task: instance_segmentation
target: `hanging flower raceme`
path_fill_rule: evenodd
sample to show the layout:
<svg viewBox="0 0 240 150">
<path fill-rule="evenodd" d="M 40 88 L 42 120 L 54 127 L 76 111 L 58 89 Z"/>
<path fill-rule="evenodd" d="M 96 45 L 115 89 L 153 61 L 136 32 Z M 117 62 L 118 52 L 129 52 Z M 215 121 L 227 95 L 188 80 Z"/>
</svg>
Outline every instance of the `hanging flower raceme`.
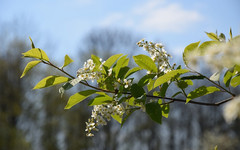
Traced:
<svg viewBox="0 0 240 150">
<path fill-rule="evenodd" d="M 161 44 L 163 43 L 157 43 L 145 41 L 143 38 L 142 40 L 140 40 L 137 44 L 139 47 L 143 47 L 145 51 L 146 51 L 150 54 L 151 58 L 154 62 L 158 64 L 159 70 L 161 72 L 167 73 L 167 72 L 171 71 L 171 66 L 169 64 L 169 57 L 171 57 L 171 55 L 166 52 L 163 45 Z"/>
</svg>

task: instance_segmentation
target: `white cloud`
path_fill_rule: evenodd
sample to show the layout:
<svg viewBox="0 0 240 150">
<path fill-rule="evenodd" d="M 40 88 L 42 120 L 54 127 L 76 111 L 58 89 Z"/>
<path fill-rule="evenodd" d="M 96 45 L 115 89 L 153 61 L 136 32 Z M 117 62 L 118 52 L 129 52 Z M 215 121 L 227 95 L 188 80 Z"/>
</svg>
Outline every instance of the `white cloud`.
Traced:
<svg viewBox="0 0 240 150">
<path fill-rule="evenodd" d="M 102 25 L 108 25 L 106 26 L 115 25 L 121 25 L 126 27 L 130 27 L 134 28 L 138 30 L 150 31 L 161 32 L 179 32 L 183 31 L 189 27 L 190 26 L 195 24 L 203 19 L 203 17 L 200 13 L 195 10 L 188 10 L 183 8 L 180 4 L 176 3 L 169 3 L 164 0 L 152 0 L 140 5 L 135 7 L 127 12 L 117 13 L 109 15 L 102 23 Z"/>
</svg>

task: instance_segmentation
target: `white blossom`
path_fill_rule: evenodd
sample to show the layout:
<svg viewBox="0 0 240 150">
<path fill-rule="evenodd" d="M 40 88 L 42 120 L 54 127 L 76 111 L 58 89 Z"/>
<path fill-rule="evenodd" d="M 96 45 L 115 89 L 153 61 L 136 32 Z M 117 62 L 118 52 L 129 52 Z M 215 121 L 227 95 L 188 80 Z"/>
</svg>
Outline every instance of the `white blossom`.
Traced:
<svg viewBox="0 0 240 150">
<path fill-rule="evenodd" d="M 225 105 L 224 110 L 224 111 L 223 115 L 227 123 L 232 123 L 235 119 L 240 118 L 240 95 L 236 97 Z"/>
<path fill-rule="evenodd" d="M 163 45 L 161 44 L 163 43 L 157 43 L 145 41 L 143 38 L 142 40 L 140 40 L 137 44 L 139 47 L 143 47 L 145 51 L 146 51 L 150 54 L 151 58 L 154 62 L 158 64 L 159 70 L 160 71 L 166 73 L 170 71 L 171 71 L 171 69 L 169 63 L 169 57 L 171 57 L 172 56 L 168 54 L 165 50 Z M 146 73 L 150 74 L 150 72 L 148 72 Z"/>
</svg>

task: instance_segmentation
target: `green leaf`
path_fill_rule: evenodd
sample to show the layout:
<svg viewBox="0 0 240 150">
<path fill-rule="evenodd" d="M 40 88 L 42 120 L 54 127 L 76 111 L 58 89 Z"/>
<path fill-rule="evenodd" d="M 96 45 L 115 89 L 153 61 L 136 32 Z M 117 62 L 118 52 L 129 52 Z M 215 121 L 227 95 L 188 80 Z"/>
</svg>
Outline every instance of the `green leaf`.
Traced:
<svg viewBox="0 0 240 150">
<path fill-rule="evenodd" d="M 133 56 L 134 61 L 135 61 L 138 66 L 151 72 L 157 73 L 157 69 L 158 70 L 156 65 L 152 59 L 148 56 L 144 55 L 140 54 L 142 55 Z"/>
<path fill-rule="evenodd" d="M 130 92 L 131 90 L 131 95 L 136 98 L 140 97 L 145 94 L 145 92 L 143 88 L 137 84 L 133 84 L 131 87 Z"/>
<path fill-rule="evenodd" d="M 98 105 L 99 105 L 111 102 L 112 101 L 112 97 L 111 97 L 106 94 L 104 95 L 99 95 L 97 96 L 88 103 L 89 106 Z"/>
<path fill-rule="evenodd" d="M 142 87 L 149 83 L 149 81 L 155 77 L 157 75 L 153 74 L 148 74 L 144 76 L 139 80 L 138 85 Z"/>
<path fill-rule="evenodd" d="M 211 33 L 205 32 L 210 39 L 217 41 L 219 41 L 219 40 L 218 36 L 214 33 L 210 32 Z"/>
<path fill-rule="evenodd" d="M 49 61 L 49 59 L 45 52 L 42 50 L 38 48 L 33 48 L 35 49 L 32 49 L 24 53 L 22 53 L 23 57 L 27 57 L 34 58 L 42 60 Z"/>
<path fill-rule="evenodd" d="M 198 88 L 193 91 L 190 92 L 187 96 L 186 103 L 187 103 L 191 100 L 195 98 L 197 98 L 205 95 L 210 94 L 217 91 L 219 91 L 221 90 L 217 88 L 212 86 L 208 87 L 204 86 L 202 86 Z"/>
<path fill-rule="evenodd" d="M 153 87 L 156 80 L 150 79 L 149 80 L 149 81 L 147 85 L 147 87 L 148 91 L 154 90 L 153 89 Z"/>
<path fill-rule="evenodd" d="M 163 104 L 161 99 L 159 99 L 158 104 L 160 104 L 160 105 L 162 112 L 162 116 L 166 118 L 168 118 L 170 110 L 170 105 L 168 104 Z M 162 105 L 161 106 L 161 104 L 162 104 Z"/>
<path fill-rule="evenodd" d="M 240 83 L 240 74 L 236 75 L 238 76 L 233 77 L 230 83 L 232 87 L 235 87 L 239 85 Z"/>
<path fill-rule="evenodd" d="M 173 70 L 167 73 L 162 76 L 161 76 L 158 78 L 157 79 L 155 83 L 154 84 L 154 88 L 155 88 L 166 82 L 167 82 L 179 75 L 189 72 L 189 70 L 185 69 L 176 69 L 178 70 Z"/>
<path fill-rule="evenodd" d="M 133 74 L 134 73 L 142 69 L 139 67 L 135 67 L 133 68 L 127 72 L 124 78 L 126 78 Z"/>
<path fill-rule="evenodd" d="M 29 38 L 31 42 L 31 48 L 34 49 L 35 47 L 35 46 L 30 36 Z"/>
<path fill-rule="evenodd" d="M 168 89 L 169 85 L 166 81 L 162 86 L 161 86 L 159 95 L 162 97 L 165 97 L 167 89 Z"/>
<path fill-rule="evenodd" d="M 120 69 L 125 67 L 128 66 L 129 60 L 129 58 L 125 58 L 128 56 L 126 55 L 122 57 L 117 61 L 116 65 L 113 70 L 115 73 L 115 77 L 118 78 L 119 73 Z"/>
<path fill-rule="evenodd" d="M 229 32 L 230 38 L 231 41 L 233 37 L 232 36 L 232 31 L 231 27 Z"/>
<path fill-rule="evenodd" d="M 29 71 L 34 67 L 42 61 L 39 60 L 37 61 L 32 61 L 27 64 L 20 78 L 24 77 L 28 71 Z"/>
<path fill-rule="evenodd" d="M 65 55 L 64 61 L 64 65 L 61 67 L 63 68 L 67 66 L 68 65 L 74 61 L 67 55 Z"/>
<path fill-rule="evenodd" d="M 116 78 L 119 79 L 117 78 L 124 79 L 125 74 L 129 71 L 130 68 L 126 66 L 121 68 L 120 69 L 118 75 Z"/>
<path fill-rule="evenodd" d="M 231 68 L 227 70 L 223 78 L 223 83 L 227 86 L 225 87 L 229 87 L 231 79 L 232 79 L 234 68 Z"/>
<path fill-rule="evenodd" d="M 149 103 L 145 105 L 147 114 L 149 115 L 152 120 L 160 124 L 161 124 L 162 116 L 162 111 L 160 105 L 157 103 Z"/>
<path fill-rule="evenodd" d="M 82 101 L 93 94 L 94 94 L 98 91 L 94 90 L 85 90 L 87 91 L 82 91 L 75 94 L 70 97 L 67 103 L 67 104 L 64 109 L 69 109 L 75 105 Z"/>
<path fill-rule="evenodd" d="M 71 80 L 72 79 L 62 76 L 49 76 L 43 79 L 39 82 L 37 84 L 33 89 L 37 89 L 49 87 L 55 85 L 66 82 Z"/>
<path fill-rule="evenodd" d="M 122 124 L 122 116 L 115 114 L 113 115 L 111 115 L 113 119 L 117 121 L 119 124 Z"/>
<path fill-rule="evenodd" d="M 190 56 L 191 58 L 193 54 L 196 55 L 193 53 L 196 53 L 196 51 L 200 42 L 199 40 L 198 42 L 192 43 L 185 47 L 183 55 L 183 60 L 186 66 L 188 66 L 189 61 L 188 60 Z"/>
<path fill-rule="evenodd" d="M 209 79 L 213 81 L 219 81 L 220 75 L 221 75 L 221 71 L 217 71 L 219 72 L 215 72 Z"/>
<path fill-rule="evenodd" d="M 208 47 L 215 45 L 219 43 L 219 41 L 207 41 L 205 42 L 204 42 L 200 45 L 198 49 L 199 55 L 201 55 L 201 56 L 207 53 L 206 51 Z"/>
<path fill-rule="evenodd" d="M 181 89 L 184 89 L 188 87 L 188 85 L 193 85 L 193 82 L 190 80 L 179 80 L 181 81 L 177 82 L 177 86 Z"/>
<path fill-rule="evenodd" d="M 180 78 L 180 80 L 200 80 L 205 78 L 205 77 L 201 75 L 196 75 L 198 76 L 194 75 L 190 75 L 192 76 L 185 76 Z"/>
<path fill-rule="evenodd" d="M 107 67 L 108 68 L 110 68 L 117 60 L 121 55 L 122 57 L 122 54 L 117 54 L 115 55 L 114 55 L 107 59 L 103 65 Z"/>
</svg>

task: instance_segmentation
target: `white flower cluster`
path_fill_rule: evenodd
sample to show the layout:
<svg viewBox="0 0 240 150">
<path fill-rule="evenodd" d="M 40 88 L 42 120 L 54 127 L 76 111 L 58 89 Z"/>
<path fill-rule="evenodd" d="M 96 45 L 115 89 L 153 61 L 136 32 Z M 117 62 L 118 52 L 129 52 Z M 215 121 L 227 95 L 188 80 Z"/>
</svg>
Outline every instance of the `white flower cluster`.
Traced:
<svg viewBox="0 0 240 150">
<path fill-rule="evenodd" d="M 92 111 L 91 118 L 90 120 L 89 118 L 87 123 L 86 121 L 86 129 L 85 131 L 87 132 L 86 136 L 94 136 L 94 134 L 90 132 L 94 131 L 98 131 L 97 126 L 106 125 L 107 125 L 107 121 L 110 121 L 112 115 L 117 115 L 121 117 L 125 112 L 124 106 L 121 104 L 115 105 L 112 103 L 110 104 L 94 105 L 94 107 Z"/>
<path fill-rule="evenodd" d="M 162 72 L 166 73 L 172 70 L 171 69 L 171 68 L 169 64 L 169 57 L 171 57 L 171 55 L 166 52 L 163 45 L 160 43 L 149 42 L 144 40 L 143 38 L 142 40 L 141 40 L 136 44 L 140 47 L 143 47 L 145 51 L 147 51 L 150 55 L 153 61 L 157 63 L 159 67 L 159 70 Z"/>
<path fill-rule="evenodd" d="M 101 76 L 101 73 L 100 72 L 96 72 L 94 71 L 95 65 L 92 59 L 88 59 L 86 63 L 85 61 L 83 68 L 80 68 L 77 72 L 77 77 L 81 80 L 90 80 L 88 79 L 92 80 L 97 79 Z"/>
<path fill-rule="evenodd" d="M 232 123 L 235 119 L 240 118 L 240 95 L 236 97 L 225 105 L 224 110 L 224 114 L 223 114 L 225 119 L 227 123 Z"/>
</svg>

